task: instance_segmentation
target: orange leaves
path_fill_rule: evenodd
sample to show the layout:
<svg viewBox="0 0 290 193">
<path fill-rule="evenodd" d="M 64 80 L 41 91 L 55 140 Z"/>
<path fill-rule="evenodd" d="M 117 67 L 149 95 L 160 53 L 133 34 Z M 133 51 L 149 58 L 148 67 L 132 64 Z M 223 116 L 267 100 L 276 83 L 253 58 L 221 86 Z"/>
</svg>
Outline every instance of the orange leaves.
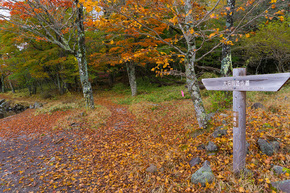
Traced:
<svg viewBox="0 0 290 193">
<path fill-rule="evenodd" d="M 241 10 L 241 11 L 245 11 L 245 8 L 243 7 L 238 7 L 236 10 L 237 12 Z"/>
</svg>

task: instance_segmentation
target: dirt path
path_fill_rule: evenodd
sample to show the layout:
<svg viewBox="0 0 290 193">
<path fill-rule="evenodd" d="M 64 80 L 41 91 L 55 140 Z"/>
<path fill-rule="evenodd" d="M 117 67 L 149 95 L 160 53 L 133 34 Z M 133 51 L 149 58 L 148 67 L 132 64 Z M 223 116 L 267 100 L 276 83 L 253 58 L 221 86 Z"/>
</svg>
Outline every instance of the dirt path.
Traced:
<svg viewBox="0 0 290 193">
<path fill-rule="evenodd" d="M 80 127 L 72 127 L 68 130 L 56 130 L 52 129 L 54 124 L 58 118 L 70 112 L 56 112 L 51 115 L 41 115 L 33 116 L 33 110 L 28 110 L 20 114 L 2 119 L 0 121 L 0 192 L 58 192 L 73 192 L 100 191 L 108 189 L 105 176 L 109 175 L 111 169 L 110 162 L 111 158 L 103 155 L 106 150 L 108 154 L 121 151 L 107 146 L 112 143 L 118 145 L 121 141 L 125 140 L 129 143 L 137 139 L 131 135 L 134 128 L 134 116 L 128 112 L 127 108 L 123 106 L 115 104 L 105 99 L 100 99 L 97 103 L 108 108 L 112 113 L 108 120 L 106 125 L 98 130 L 91 131 L 84 122 L 75 124 Z"/>
</svg>

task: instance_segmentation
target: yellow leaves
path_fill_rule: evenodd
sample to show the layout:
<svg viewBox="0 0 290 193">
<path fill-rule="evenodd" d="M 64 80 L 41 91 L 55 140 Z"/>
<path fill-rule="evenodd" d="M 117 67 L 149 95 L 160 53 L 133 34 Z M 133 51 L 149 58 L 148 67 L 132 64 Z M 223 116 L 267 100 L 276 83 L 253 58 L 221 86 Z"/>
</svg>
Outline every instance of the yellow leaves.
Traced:
<svg viewBox="0 0 290 193">
<path fill-rule="evenodd" d="M 219 19 L 219 15 L 214 13 L 213 12 L 210 16 L 210 18 L 215 19 Z"/>
<path fill-rule="evenodd" d="M 241 10 L 244 11 L 245 11 L 245 8 L 243 7 L 238 7 L 236 11 L 237 11 L 237 12 Z"/>
<path fill-rule="evenodd" d="M 209 36 L 210 39 L 217 34 L 215 33 L 211 33 Z"/>
<path fill-rule="evenodd" d="M 273 3 L 271 6 L 272 9 L 275 9 L 276 7 L 275 3 L 274 5 Z"/>
<path fill-rule="evenodd" d="M 278 1 L 276 0 L 271 0 L 270 4 L 276 3 Z"/>
<path fill-rule="evenodd" d="M 226 45 L 234 45 L 233 42 L 224 37 L 223 38 L 223 39 L 219 41 Z"/>
<path fill-rule="evenodd" d="M 224 178 L 224 175 L 223 177 L 220 173 L 217 177 L 217 178 L 222 179 Z"/>
<path fill-rule="evenodd" d="M 282 23 L 284 20 L 284 16 L 278 16 L 279 19 Z"/>
<path fill-rule="evenodd" d="M 238 191 L 241 192 L 245 192 L 245 189 L 243 187 L 239 187 Z"/>
<path fill-rule="evenodd" d="M 274 15 L 282 15 L 286 14 L 282 11 L 280 10 L 276 12 L 275 11 Z"/>
<path fill-rule="evenodd" d="M 21 170 L 19 172 L 20 175 L 25 172 Z"/>
<path fill-rule="evenodd" d="M 247 37 L 245 38 L 249 38 L 250 36 L 250 34 L 248 33 L 244 35 Z"/>
<path fill-rule="evenodd" d="M 173 23 L 174 25 L 178 23 L 178 19 L 177 16 L 175 16 L 171 19 L 169 19 L 169 22 Z"/>
<path fill-rule="evenodd" d="M 265 178 L 265 182 L 269 184 L 271 183 L 269 179 L 270 178 Z"/>
<path fill-rule="evenodd" d="M 192 27 L 190 30 L 190 34 L 193 34 L 194 33 L 194 29 Z"/>
</svg>

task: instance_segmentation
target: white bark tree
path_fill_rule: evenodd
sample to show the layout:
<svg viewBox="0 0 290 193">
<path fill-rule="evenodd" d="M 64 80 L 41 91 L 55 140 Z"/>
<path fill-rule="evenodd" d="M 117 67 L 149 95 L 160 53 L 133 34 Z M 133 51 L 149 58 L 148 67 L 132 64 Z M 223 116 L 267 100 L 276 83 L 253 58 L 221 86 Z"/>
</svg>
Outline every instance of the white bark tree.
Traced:
<svg viewBox="0 0 290 193">
<path fill-rule="evenodd" d="M 46 41 L 56 45 L 75 56 L 78 63 L 80 78 L 84 97 L 86 102 L 86 106 L 93 109 L 94 107 L 92 88 L 88 78 L 88 73 L 86 55 L 84 21 L 83 16 L 84 18 L 83 5 L 77 0 L 71 0 L 55 1 L 25 0 L 20 2 L 17 0 L 6 0 L 4 1 L 0 1 L 0 18 L 16 26 L 20 29 L 20 33 L 28 38 L 37 39 L 41 41 Z"/>
</svg>

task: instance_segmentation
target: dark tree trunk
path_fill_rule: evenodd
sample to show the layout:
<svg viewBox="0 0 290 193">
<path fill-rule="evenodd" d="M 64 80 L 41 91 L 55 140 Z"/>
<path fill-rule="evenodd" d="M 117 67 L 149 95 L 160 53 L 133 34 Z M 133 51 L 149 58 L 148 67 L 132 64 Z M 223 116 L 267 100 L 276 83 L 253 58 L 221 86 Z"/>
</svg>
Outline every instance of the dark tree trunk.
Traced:
<svg viewBox="0 0 290 193">
<path fill-rule="evenodd" d="M 1 84 L 2 82 L 1 89 L 2 93 L 6 92 L 5 91 L 5 87 L 4 76 L 2 73 L 1 78 Z"/>
<path fill-rule="evenodd" d="M 37 86 L 35 82 L 34 81 L 32 88 L 32 94 L 36 94 L 37 92 Z"/>
<path fill-rule="evenodd" d="M 137 90 L 136 75 L 136 67 L 134 63 L 135 62 L 129 61 L 131 62 L 127 62 L 126 64 L 128 76 L 131 90 L 131 94 L 132 96 L 136 96 L 137 94 Z"/>
</svg>

